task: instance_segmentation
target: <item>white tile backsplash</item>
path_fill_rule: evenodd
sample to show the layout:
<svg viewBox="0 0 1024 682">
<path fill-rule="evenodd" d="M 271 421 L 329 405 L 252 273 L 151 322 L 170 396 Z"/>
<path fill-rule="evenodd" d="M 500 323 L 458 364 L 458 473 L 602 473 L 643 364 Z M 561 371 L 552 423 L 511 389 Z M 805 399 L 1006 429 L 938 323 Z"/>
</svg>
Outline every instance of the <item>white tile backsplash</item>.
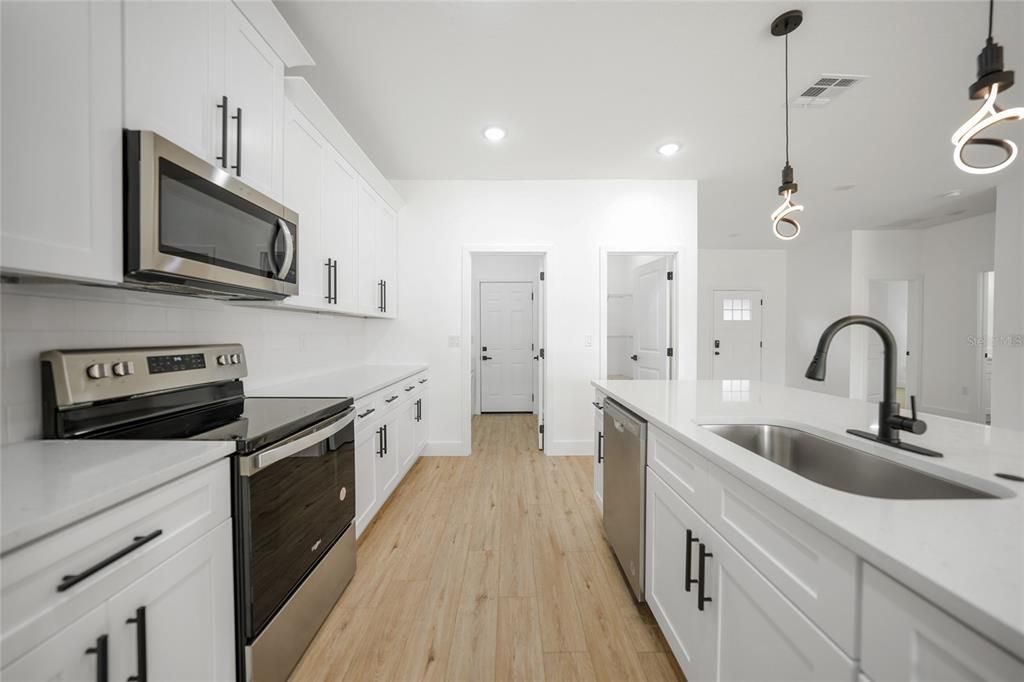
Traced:
<svg viewBox="0 0 1024 682">
<path fill-rule="evenodd" d="M 283 382 L 331 369 L 364 363 L 364 319 L 237 305 L 178 296 L 62 284 L 4 284 L 0 296 L 0 348 L 2 352 L 2 381 L 0 385 L 1 443 L 15 442 L 40 437 L 41 405 L 38 354 L 45 350 L 96 347 L 154 346 L 199 343 L 240 343 L 245 347 L 249 373 L 245 386 L 252 388 Z"/>
</svg>

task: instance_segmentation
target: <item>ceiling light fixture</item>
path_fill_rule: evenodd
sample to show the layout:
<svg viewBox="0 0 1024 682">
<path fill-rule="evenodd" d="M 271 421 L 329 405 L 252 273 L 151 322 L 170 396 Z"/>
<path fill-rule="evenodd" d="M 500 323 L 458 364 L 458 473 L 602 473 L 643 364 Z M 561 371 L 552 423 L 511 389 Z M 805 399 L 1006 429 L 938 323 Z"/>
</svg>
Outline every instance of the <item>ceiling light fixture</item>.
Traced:
<svg viewBox="0 0 1024 682">
<path fill-rule="evenodd" d="M 783 240 L 792 240 L 798 236 L 801 228 L 794 215 L 804 210 L 803 206 L 795 203 L 791 197 L 798 191 L 798 186 L 794 179 L 794 172 L 789 160 L 789 108 L 788 85 L 788 35 L 801 25 L 803 16 L 801 10 L 790 10 L 777 17 L 771 24 L 771 32 L 773 36 L 785 36 L 785 118 L 786 162 L 781 174 L 781 184 L 778 189 L 778 194 L 784 198 L 783 203 L 771 214 L 772 228 L 776 237 Z"/>
<path fill-rule="evenodd" d="M 989 30 L 986 44 L 977 57 L 978 79 L 969 87 L 969 96 L 971 100 L 984 99 L 984 105 L 953 134 L 951 141 L 954 146 L 954 163 L 960 170 L 972 174 L 990 174 L 999 172 L 1013 163 L 1018 153 L 1017 145 L 1011 140 L 976 137 L 982 132 L 999 123 L 1024 119 L 1024 108 L 1020 107 L 1004 110 L 995 102 L 998 94 L 1007 90 L 1014 85 L 1014 72 L 1004 70 L 1003 48 L 992 39 L 993 25 L 994 0 L 989 1 Z M 968 145 L 981 145 L 1000 148 L 1006 156 L 1001 162 L 987 166 L 972 165 L 962 157 Z"/>
<path fill-rule="evenodd" d="M 661 145 L 658 149 L 658 153 L 663 156 L 668 157 L 675 155 L 681 148 L 679 144 L 674 142 Z"/>
<path fill-rule="evenodd" d="M 487 128 L 483 131 L 483 135 L 489 142 L 501 142 L 506 136 L 506 131 L 500 127 L 492 126 Z"/>
</svg>

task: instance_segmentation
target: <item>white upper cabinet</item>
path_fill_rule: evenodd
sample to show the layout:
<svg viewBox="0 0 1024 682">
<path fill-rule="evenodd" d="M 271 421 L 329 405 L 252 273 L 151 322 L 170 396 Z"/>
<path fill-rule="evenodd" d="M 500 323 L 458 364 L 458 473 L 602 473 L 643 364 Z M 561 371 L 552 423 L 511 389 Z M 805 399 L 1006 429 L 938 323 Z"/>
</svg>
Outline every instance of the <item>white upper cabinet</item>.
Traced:
<svg viewBox="0 0 1024 682">
<path fill-rule="evenodd" d="M 378 208 L 378 217 L 379 221 L 377 229 L 375 253 L 377 271 L 379 279 L 383 282 L 382 290 L 383 302 L 381 313 L 386 317 L 394 318 L 397 314 L 398 289 L 397 274 L 397 268 L 398 223 L 397 214 L 387 204 L 379 199 Z"/>
<path fill-rule="evenodd" d="M 377 231 L 379 211 L 377 194 L 364 182 L 360 182 L 358 189 L 357 210 L 359 256 L 358 271 L 358 284 L 359 312 L 370 315 L 380 314 L 382 306 L 382 284 L 378 275 L 376 253 Z"/>
<path fill-rule="evenodd" d="M 206 160 L 221 167 L 264 194 L 280 200 L 282 187 L 283 62 L 234 5 L 226 0 L 170 2 L 151 0 L 124 3 L 124 60 L 125 68 L 124 119 L 126 128 L 152 130 Z"/>
<path fill-rule="evenodd" d="M 323 206 L 325 142 L 309 121 L 288 101 L 285 106 L 284 139 L 284 204 L 299 214 L 298 231 L 298 258 L 299 294 L 295 302 L 307 306 L 319 306 L 326 303 L 328 292 L 326 278 L 328 274 L 321 236 Z"/>
<path fill-rule="evenodd" d="M 118 2 L 0 2 L 2 57 L 2 267 L 5 272 L 117 283 L 122 279 L 122 226 L 121 181 L 122 152 L 121 81 L 121 7 Z"/>
<path fill-rule="evenodd" d="M 282 122 L 284 93 L 283 63 L 257 31 L 232 3 L 226 3 L 224 46 L 224 78 L 229 107 L 229 150 L 233 143 L 233 161 L 229 166 L 234 174 L 254 188 L 271 197 L 280 198 L 282 186 L 281 162 L 282 152 Z"/>
<path fill-rule="evenodd" d="M 331 278 L 333 306 L 340 310 L 356 311 L 358 303 L 357 285 L 359 261 L 356 206 L 357 200 L 358 176 L 349 164 L 333 148 L 327 147 L 324 160 L 324 188 L 322 249 L 325 257 L 331 259 L 334 271 L 328 274 Z"/>
</svg>

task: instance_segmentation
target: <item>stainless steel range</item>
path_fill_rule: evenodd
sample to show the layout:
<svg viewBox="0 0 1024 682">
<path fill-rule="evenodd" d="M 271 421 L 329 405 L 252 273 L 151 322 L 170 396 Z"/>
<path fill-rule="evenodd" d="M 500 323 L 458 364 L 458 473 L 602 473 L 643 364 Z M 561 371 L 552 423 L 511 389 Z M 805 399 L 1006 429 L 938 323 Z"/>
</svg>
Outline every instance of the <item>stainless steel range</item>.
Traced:
<svg viewBox="0 0 1024 682">
<path fill-rule="evenodd" d="M 234 441 L 237 450 L 232 464 L 238 658 L 240 677 L 258 682 L 285 681 L 355 572 L 355 527 L 354 410 L 352 398 L 246 398 L 241 379 L 246 376 L 245 353 L 240 345 L 209 346 L 52 351 L 41 354 L 44 432 L 46 438 L 178 439 Z"/>
</svg>

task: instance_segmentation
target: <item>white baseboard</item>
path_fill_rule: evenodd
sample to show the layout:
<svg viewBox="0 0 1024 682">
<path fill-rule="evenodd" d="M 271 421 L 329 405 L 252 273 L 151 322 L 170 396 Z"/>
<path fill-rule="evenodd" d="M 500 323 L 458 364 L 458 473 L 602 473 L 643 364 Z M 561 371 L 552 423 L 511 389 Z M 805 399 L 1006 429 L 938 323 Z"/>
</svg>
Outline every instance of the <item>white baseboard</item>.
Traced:
<svg viewBox="0 0 1024 682">
<path fill-rule="evenodd" d="M 431 441 L 426 444 L 422 454 L 424 456 L 467 456 L 471 454 L 471 446 L 463 441 Z"/>
<path fill-rule="evenodd" d="M 589 457 L 593 456 L 593 440 L 573 440 L 551 441 L 546 443 L 545 454 L 552 456 L 584 456 Z"/>
</svg>

